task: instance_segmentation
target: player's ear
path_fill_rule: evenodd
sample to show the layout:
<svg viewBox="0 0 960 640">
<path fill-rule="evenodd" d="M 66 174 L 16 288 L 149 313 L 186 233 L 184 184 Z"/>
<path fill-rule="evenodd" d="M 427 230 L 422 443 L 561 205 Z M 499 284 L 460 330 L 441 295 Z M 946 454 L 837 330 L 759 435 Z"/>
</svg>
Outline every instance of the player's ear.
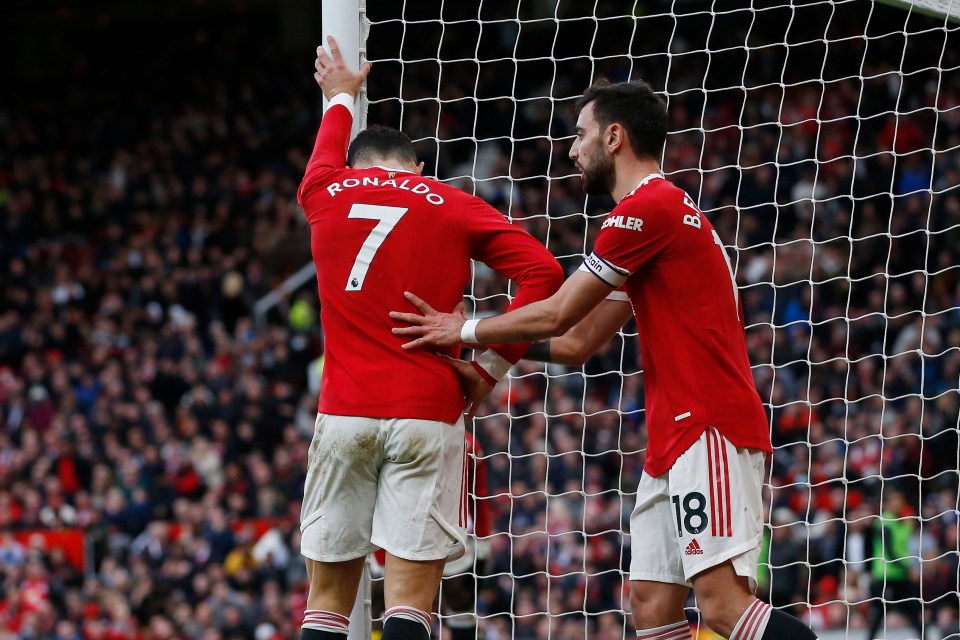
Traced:
<svg viewBox="0 0 960 640">
<path fill-rule="evenodd" d="M 604 141 L 608 149 L 611 153 L 615 153 L 624 145 L 626 133 L 624 127 L 618 123 L 612 123 L 607 129 L 604 134 Z"/>
<path fill-rule="evenodd" d="M 425 165 L 424 161 L 422 161 L 416 166 L 415 173 L 418 175 L 422 175 L 423 170 Z"/>
</svg>

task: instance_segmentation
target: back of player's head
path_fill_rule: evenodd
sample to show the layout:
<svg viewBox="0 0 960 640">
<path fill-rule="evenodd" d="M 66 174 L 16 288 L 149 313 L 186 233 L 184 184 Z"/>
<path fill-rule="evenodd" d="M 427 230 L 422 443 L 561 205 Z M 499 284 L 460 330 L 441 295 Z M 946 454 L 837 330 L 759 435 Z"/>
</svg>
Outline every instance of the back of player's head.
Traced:
<svg viewBox="0 0 960 640">
<path fill-rule="evenodd" d="M 371 166 L 381 164 L 391 160 L 408 166 L 417 164 L 416 153 L 412 142 L 408 135 L 394 128 L 375 125 L 360 132 L 350 144 L 347 157 L 347 165 L 354 168 Z"/>
<path fill-rule="evenodd" d="M 622 125 L 627 132 L 630 143 L 635 154 L 639 157 L 648 157 L 659 161 L 662 155 L 667 133 L 667 112 L 665 100 L 653 91 L 649 84 L 640 80 L 612 84 L 602 79 L 593 83 L 576 103 L 577 113 L 592 102 L 594 116 L 602 130 L 614 123 Z"/>
</svg>

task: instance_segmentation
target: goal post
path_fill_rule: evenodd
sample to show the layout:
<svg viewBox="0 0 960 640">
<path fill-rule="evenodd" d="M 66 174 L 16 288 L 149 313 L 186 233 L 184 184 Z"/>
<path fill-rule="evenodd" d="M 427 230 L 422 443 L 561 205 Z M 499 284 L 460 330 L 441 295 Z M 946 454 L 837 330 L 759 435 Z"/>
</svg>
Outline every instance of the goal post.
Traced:
<svg viewBox="0 0 960 640">
<path fill-rule="evenodd" d="M 339 50 L 344 60 L 351 68 L 358 69 L 365 60 L 365 44 L 368 28 L 365 15 L 366 0 L 324 0 L 321 4 L 321 31 L 324 41 L 317 46 L 323 46 L 329 55 L 329 46 L 325 39 L 329 34 L 336 39 Z M 348 640 L 369 640 L 372 636 L 372 583 L 370 563 L 366 562 L 363 569 L 354 605 L 349 618 L 349 629 Z M 355 100 L 357 116 L 354 121 L 351 135 L 351 139 L 366 126 L 367 105 L 366 100 L 366 89 L 362 88 Z M 308 264 L 300 271 L 305 278 L 311 278 L 315 270 L 309 268 L 314 265 Z M 257 304 L 274 304 L 273 300 L 265 298 Z M 328 100 L 324 96 L 322 106 L 324 113 L 328 107 Z"/>
<path fill-rule="evenodd" d="M 323 38 L 322 46 L 330 53 L 325 37 L 332 36 L 336 38 L 342 57 L 349 67 L 357 70 L 364 60 L 364 49 L 368 26 L 365 15 L 366 11 L 366 0 L 324 0 L 321 4 L 321 30 Z M 355 119 L 351 137 L 355 137 L 358 132 L 365 128 L 366 110 L 365 88 L 355 99 L 358 117 Z M 325 113 L 329 102 L 323 97 L 323 110 Z"/>
<path fill-rule="evenodd" d="M 915 12 L 919 14 L 936 18 L 945 18 L 954 23 L 960 23 L 960 4 L 955 0 L 877 0 L 883 3 L 897 7 L 907 11 Z"/>
<path fill-rule="evenodd" d="M 570 274 L 588 252 L 610 199 L 585 197 L 568 155 L 575 121 L 572 104 L 593 79 L 645 79 L 668 100 L 671 124 L 662 166 L 668 178 L 687 191 L 715 226 L 730 255 L 744 307 L 748 348 L 757 387 L 768 412 L 774 446 L 765 487 L 766 528 L 757 595 L 812 625 L 821 638 L 865 638 L 879 616 L 877 638 L 919 638 L 918 619 L 928 639 L 960 632 L 957 529 L 960 450 L 960 186 L 960 1 L 875 2 L 859 0 L 679 0 L 621 1 L 523 0 L 472 3 L 447 0 L 371 1 L 333 28 L 327 4 L 342 12 L 348 3 L 324 1 L 324 34 L 367 27 L 355 50 L 374 63 L 363 110 L 370 122 L 399 127 L 412 137 L 428 174 L 478 194 L 544 242 Z M 642 366 L 632 323 L 582 368 L 518 364 L 471 425 L 489 472 L 487 503 L 493 513 L 490 565 L 477 581 L 473 607 L 485 637 L 632 638 L 625 574 L 630 552 L 628 522 L 646 446 Z M 477 264 L 468 294 L 475 314 L 500 313 L 512 294 L 509 284 Z M 689 601 L 690 626 L 701 639 L 711 638 Z M 439 637 L 452 638 L 448 618 L 440 612 Z"/>
</svg>

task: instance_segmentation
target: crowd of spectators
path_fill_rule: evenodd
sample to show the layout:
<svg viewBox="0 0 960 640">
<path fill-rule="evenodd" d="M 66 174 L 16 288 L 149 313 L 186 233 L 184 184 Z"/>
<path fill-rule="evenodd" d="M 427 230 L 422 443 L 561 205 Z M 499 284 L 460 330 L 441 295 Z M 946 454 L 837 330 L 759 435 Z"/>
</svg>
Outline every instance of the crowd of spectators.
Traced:
<svg viewBox="0 0 960 640">
<path fill-rule="evenodd" d="M 144 71 L 150 81 L 118 93 L 105 72 L 77 55 L 61 93 L 29 86 L 0 115 L 0 638 L 276 639 L 295 638 L 307 593 L 297 522 L 324 342 L 311 286 L 289 295 L 259 323 L 252 304 L 311 258 L 296 193 L 320 115 L 309 50 L 288 56 L 252 44 L 251 24 L 227 27 L 212 43 L 172 41 Z M 902 11 L 875 7 L 875 39 L 862 39 L 864 11 L 841 8 L 829 24 L 830 48 L 817 49 L 826 8 L 813 7 L 788 33 L 784 16 L 771 15 L 766 40 L 749 40 L 762 55 L 745 56 L 743 31 L 704 28 L 711 16 L 687 16 L 683 31 L 664 15 L 632 16 L 602 24 L 596 47 L 615 46 L 627 22 L 650 36 L 634 60 L 559 56 L 557 31 L 582 22 L 493 20 L 477 38 L 452 16 L 442 52 L 474 68 L 409 65 L 401 87 L 391 62 L 382 61 L 370 76 L 370 121 L 404 126 L 434 175 L 476 191 L 544 241 L 568 271 L 577 267 L 609 202 L 584 198 L 566 155 L 573 126 L 571 100 L 596 72 L 615 79 L 642 75 L 670 94 L 671 126 L 663 170 L 699 202 L 734 259 L 758 390 L 769 409 L 774 445 L 767 502 L 770 519 L 760 580 L 761 596 L 821 628 L 866 628 L 877 549 L 874 524 L 889 493 L 903 494 L 905 506 L 893 516 L 914 527 L 906 563 L 927 623 L 949 630 L 958 626 L 958 375 L 960 364 L 960 75 L 960 35 L 919 16 L 905 56 Z M 631 325 L 581 369 L 521 363 L 487 402 L 474 426 L 485 455 L 494 528 L 490 564 L 479 582 L 477 609 L 486 638 L 620 638 L 631 632 L 623 571 L 630 562 L 626 528 L 645 450 L 642 367 Z M 470 293 L 479 314 L 502 309 L 507 283 L 480 267 Z M 19 533 L 78 528 L 86 540 L 79 563 L 41 536 Z M 400 28 L 372 11 L 371 59 L 397 57 L 389 30 Z M 497 65 L 525 56 L 536 69 L 552 56 L 557 70 L 521 84 Z M 436 58 L 437 43 L 412 33 L 402 40 L 406 59 Z M 812 48 L 772 46 L 786 36 Z M 472 63 L 479 38 L 487 64 Z"/>
</svg>

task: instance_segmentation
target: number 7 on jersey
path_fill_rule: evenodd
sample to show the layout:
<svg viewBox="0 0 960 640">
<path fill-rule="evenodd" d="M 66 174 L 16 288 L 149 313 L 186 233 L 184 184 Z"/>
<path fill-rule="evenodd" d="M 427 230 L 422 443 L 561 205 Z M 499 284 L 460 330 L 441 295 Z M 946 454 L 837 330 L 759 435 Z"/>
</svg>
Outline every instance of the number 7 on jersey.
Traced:
<svg viewBox="0 0 960 640">
<path fill-rule="evenodd" d="M 348 218 L 355 218 L 377 220 L 378 222 L 369 234 L 359 249 L 345 287 L 345 291 L 357 291 L 361 290 L 371 263 L 380 247 L 395 226 L 408 210 L 408 208 L 356 203 L 351 208 L 348 214 Z"/>
</svg>

